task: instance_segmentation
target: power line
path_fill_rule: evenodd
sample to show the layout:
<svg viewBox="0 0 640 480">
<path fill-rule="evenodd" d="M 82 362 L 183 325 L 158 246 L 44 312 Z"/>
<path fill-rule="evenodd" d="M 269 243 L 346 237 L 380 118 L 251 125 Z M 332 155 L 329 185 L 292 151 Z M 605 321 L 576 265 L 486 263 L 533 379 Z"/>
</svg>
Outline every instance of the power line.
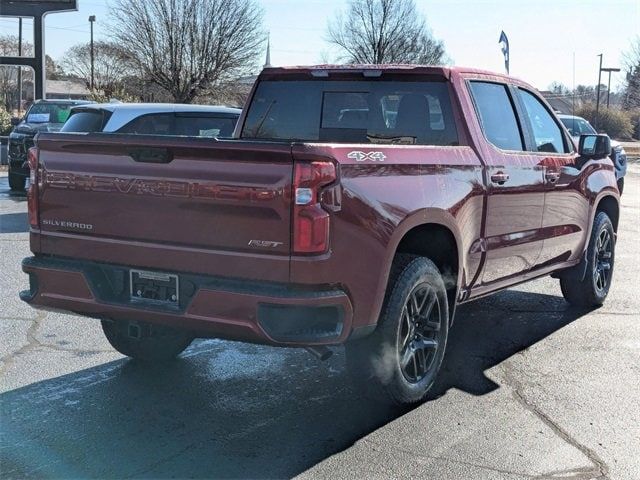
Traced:
<svg viewBox="0 0 640 480">
<path fill-rule="evenodd" d="M 89 30 L 82 30 L 75 28 L 83 25 L 71 26 L 62 26 L 64 27 L 48 25 L 45 24 L 45 30 L 48 29 L 52 29 L 68 31 L 79 33 L 89 33 Z M 0 19 L 0 22 L 11 23 L 9 24 L 13 24 L 16 23 L 8 19 Z"/>
</svg>

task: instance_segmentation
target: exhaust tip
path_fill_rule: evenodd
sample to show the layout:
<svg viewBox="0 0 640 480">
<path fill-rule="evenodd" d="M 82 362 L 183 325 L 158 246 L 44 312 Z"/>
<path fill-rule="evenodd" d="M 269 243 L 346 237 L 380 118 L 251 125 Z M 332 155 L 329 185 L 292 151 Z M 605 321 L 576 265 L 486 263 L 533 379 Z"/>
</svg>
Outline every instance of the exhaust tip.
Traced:
<svg viewBox="0 0 640 480">
<path fill-rule="evenodd" d="M 328 348 L 329 347 L 323 346 L 309 346 L 305 348 L 306 350 L 320 360 L 325 361 L 329 359 L 333 355 L 333 351 Z"/>
<path fill-rule="evenodd" d="M 136 340 L 140 340 L 142 337 L 142 332 L 139 324 L 133 323 L 129 323 L 128 326 L 127 332 L 129 337 Z"/>
</svg>

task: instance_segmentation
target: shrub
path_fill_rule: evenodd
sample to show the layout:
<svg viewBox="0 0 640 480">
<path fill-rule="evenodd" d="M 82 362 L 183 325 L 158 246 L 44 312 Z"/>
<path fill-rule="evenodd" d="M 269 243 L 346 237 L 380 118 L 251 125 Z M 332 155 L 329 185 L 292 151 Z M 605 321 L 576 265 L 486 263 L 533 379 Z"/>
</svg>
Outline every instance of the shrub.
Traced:
<svg viewBox="0 0 640 480">
<path fill-rule="evenodd" d="M 640 108 L 636 108 L 628 111 L 633 128 L 633 133 L 632 135 L 635 140 L 640 140 Z"/>
<path fill-rule="evenodd" d="M 607 108 L 601 105 L 599 112 L 598 125 L 597 130 L 600 132 L 606 132 L 611 138 L 628 139 L 632 137 L 634 131 L 631 116 L 628 112 L 613 108 Z M 594 104 L 587 104 L 577 110 L 576 115 L 580 116 L 586 119 L 595 127 L 596 108 Z"/>
<path fill-rule="evenodd" d="M 9 134 L 13 128 L 11 124 L 11 114 L 4 109 L 0 107 L 0 136 L 10 135 Z"/>
</svg>

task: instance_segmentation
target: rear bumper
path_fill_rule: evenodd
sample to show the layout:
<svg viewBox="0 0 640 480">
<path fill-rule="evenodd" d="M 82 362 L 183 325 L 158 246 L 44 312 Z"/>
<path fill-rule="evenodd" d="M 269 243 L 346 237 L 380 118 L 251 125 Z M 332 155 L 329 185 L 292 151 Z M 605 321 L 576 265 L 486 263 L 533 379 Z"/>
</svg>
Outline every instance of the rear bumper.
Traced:
<svg viewBox="0 0 640 480">
<path fill-rule="evenodd" d="M 134 320 L 161 324 L 192 331 L 199 337 L 212 337 L 283 346 L 329 345 L 343 343 L 351 333 L 353 311 L 349 296 L 340 289 L 321 286 L 311 289 L 294 285 L 247 281 L 229 278 L 213 277 L 176 272 L 180 280 L 180 305 L 168 306 L 131 300 L 129 290 L 129 267 L 53 257 L 26 257 L 22 264 L 23 271 L 30 276 L 30 289 L 20 293 L 21 299 L 36 308 L 65 311 L 101 319 Z"/>
</svg>

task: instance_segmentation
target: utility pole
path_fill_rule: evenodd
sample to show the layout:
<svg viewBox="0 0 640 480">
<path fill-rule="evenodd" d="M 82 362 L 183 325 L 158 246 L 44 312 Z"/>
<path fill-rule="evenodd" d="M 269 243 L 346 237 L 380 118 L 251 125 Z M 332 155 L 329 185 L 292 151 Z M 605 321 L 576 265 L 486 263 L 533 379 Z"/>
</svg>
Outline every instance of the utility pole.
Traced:
<svg viewBox="0 0 640 480">
<path fill-rule="evenodd" d="M 18 65 L 18 92 L 19 90 L 18 99 L 18 117 L 21 117 L 22 107 L 22 88 L 23 84 L 22 79 L 22 67 Z M 22 17 L 19 17 L 18 40 L 18 56 L 21 57 L 22 55 L 22 33 L 23 21 Z"/>
<path fill-rule="evenodd" d="M 599 116 L 599 112 L 600 90 L 601 78 L 602 66 L 603 54 L 599 54 L 600 59 L 599 66 L 599 67 L 597 90 L 596 114 L 595 116 L 594 127 L 597 132 L 598 126 Z"/>
<path fill-rule="evenodd" d="M 608 78 L 607 99 L 607 109 L 609 109 L 610 92 L 611 74 L 613 72 L 619 72 L 622 70 L 619 68 L 602 68 L 601 70 L 605 72 L 608 72 Z"/>
<path fill-rule="evenodd" d="M 573 53 L 573 77 L 572 98 L 572 116 L 575 116 L 575 99 L 576 95 L 575 74 L 575 50 Z"/>
<path fill-rule="evenodd" d="M 91 70 L 90 85 L 90 89 L 93 93 L 94 87 L 94 42 L 93 25 L 96 19 L 96 15 L 92 15 L 89 17 L 90 27 L 90 56 Z"/>
</svg>

